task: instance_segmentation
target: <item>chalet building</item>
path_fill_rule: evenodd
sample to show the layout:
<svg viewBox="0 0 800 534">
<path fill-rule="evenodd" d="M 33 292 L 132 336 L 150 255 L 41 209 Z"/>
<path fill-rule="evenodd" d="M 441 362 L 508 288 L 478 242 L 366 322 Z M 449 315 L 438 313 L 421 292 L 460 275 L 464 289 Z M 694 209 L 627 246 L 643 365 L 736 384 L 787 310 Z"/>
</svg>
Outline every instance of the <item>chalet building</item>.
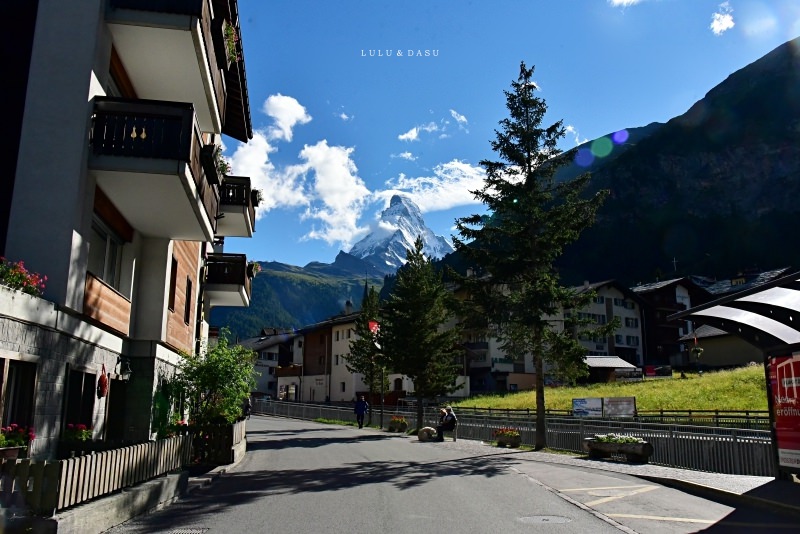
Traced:
<svg viewBox="0 0 800 534">
<path fill-rule="evenodd" d="M 647 327 L 644 366 L 669 366 L 681 367 L 686 365 L 687 346 L 680 338 L 692 332 L 694 328 L 691 321 L 670 321 L 666 317 L 709 301 L 712 297 L 708 291 L 688 278 L 677 278 L 668 280 L 638 285 L 630 289 L 644 302 L 644 323 Z"/>
<path fill-rule="evenodd" d="M 293 330 L 285 331 L 274 328 L 270 329 L 264 329 L 259 337 L 243 340 L 240 345 L 253 351 L 256 355 L 255 369 L 256 373 L 256 389 L 250 394 L 255 399 L 263 398 L 276 399 L 278 395 L 278 369 L 292 364 L 294 340 L 297 334 Z"/>
<path fill-rule="evenodd" d="M 6 4 L 5 15 L 15 23 L 6 36 L 6 133 L 1 147 L 7 171 L 0 183 L 0 255 L 48 278 L 41 298 L 0 287 L 0 416 L 2 424 L 31 426 L 37 435 L 28 453 L 35 458 L 50 457 L 67 423 L 90 425 L 95 439 L 137 441 L 150 439 L 167 414 L 152 409 L 153 399 L 186 353 L 202 352 L 208 329 L 207 319 L 212 306 L 249 306 L 251 281 L 245 255 L 223 253 L 224 236 L 250 237 L 255 229 L 254 194 L 248 177 L 232 177 L 218 154 L 222 135 L 244 142 L 253 137 L 237 0 L 168 1 L 164 0 L 36 0 Z"/>
</svg>

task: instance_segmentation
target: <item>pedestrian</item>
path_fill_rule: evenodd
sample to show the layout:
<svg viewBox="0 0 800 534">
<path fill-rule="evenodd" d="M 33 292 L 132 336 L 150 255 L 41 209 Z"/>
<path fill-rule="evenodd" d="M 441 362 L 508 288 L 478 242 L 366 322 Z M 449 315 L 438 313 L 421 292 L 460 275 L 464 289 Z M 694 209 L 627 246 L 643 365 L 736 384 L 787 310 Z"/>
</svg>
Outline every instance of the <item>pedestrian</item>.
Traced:
<svg viewBox="0 0 800 534">
<path fill-rule="evenodd" d="M 453 431 L 457 423 L 457 419 L 451 406 L 446 406 L 446 408 L 440 411 L 440 422 L 437 428 L 437 432 L 436 441 L 443 442 L 444 440 L 444 431 Z"/>
<path fill-rule="evenodd" d="M 358 401 L 356 402 L 354 412 L 356 415 L 357 422 L 360 429 L 363 428 L 364 421 L 364 417 L 366 413 L 369 409 L 369 405 L 365 399 L 366 398 L 362 395 Z"/>
<path fill-rule="evenodd" d="M 250 397 L 247 397 L 243 402 L 243 417 L 247 419 L 249 419 L 251 414 L 252 409 L 252 405 Z"/>
</svg>

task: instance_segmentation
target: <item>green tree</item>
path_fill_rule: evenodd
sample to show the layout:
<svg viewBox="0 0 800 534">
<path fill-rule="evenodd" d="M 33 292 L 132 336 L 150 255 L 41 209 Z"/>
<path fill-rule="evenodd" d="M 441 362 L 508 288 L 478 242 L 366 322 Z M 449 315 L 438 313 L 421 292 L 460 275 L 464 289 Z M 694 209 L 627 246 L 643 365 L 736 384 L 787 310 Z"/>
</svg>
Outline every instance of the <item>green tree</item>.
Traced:
<svg viewBox="0 0 800 534">
<path fill-rule="evenodd" d="M 568 310 L 579 310 L 587 305 L 593 296 L 592 292 L 580 292 L 561 286 L 554 263 L 567 245 L 577 240 L 582 231 L 593 224 L 597 211 L 608 194 L 605 190 L 588 197 L 585 192 L 590 177 L 588 173 L 571 180 L 558 182 L 554 178 L 558 169 L 572 160 L 575 151 L 562 152 L 557 145 L 566 133 L 561 120 L 547 127 L 542 125 L 547 108 L 545 102 L 533 93 L 538 89 L 532 79 L 534 68 L 527 68 L 522 62 L 518 79 L 511 83 L 511 90 L 504 91 L 509 117 L 502 120 L 491 145 L 500 160 L 480 162 L 486 173 L 482 188 L 472 192 L 486 207 L 490 215 L 474 215 L 455 221 L 460 237 L 455 239 L 456 248 L 479 270 L 478 275 L 462 278 L 476 313 L 484 316 L 491 332 L 509 354 L 516 357 L 532 354 L 536 376 L 536 449 L 546 447 L 544 381 L 544 363 L 548 362 L 551 371 L 561 372 L 573 378 L 585 372 L 584 357 L 586 353 L 577 340 L 579 329 L 589 326 L 575 313 L 567 313 L 564 329 L 554 328 L 553 319 Z"/>
<path fill-rule="evenodd" d="M 441 276 L 422 252 L 423 244 L 421 238 L 417 238 L 413 250 L 407 250 L 407 262 L 398 272 L 395 286 L 383 311 L 379 339 L 380 346 L 391 368 L 396 372 L 404 374 L 413 380 L 417 401 L 417 429 L 421 428 L 423 421 L 423 400 L 450 393 L 457 389 L 456 380 L 460 369 L 459 358 L 463 358 L 463 349 L 458 346 L 461 335 L 453 320 L 452 295 L 445 287 Z"/>
<path fill-rule="evenodd" d="M 345 362 L 347 369 L 350 373 L 361 373 L 369 389 L 371 400 L 374 394 L 380 386 L 386 391 L 386 383 L 381 384 L 381 369 L 385 367 L 384 354 L 378 349 L 378 338 L 377 329 L 372 327 L 380 324 L 379 297 L 373 286 L 367 292 L 365 283 L 365 293 L 360 314 L 355 323 L 355 338 L 350 341 L 350 353 L 346 358 Z M 368 415 L 368 425 L 372 425 L 372 409 Z"/>
<path fill-rule="evenodd" d="M 189 420 L 194 424 L 203 424 L 236 421 L 242 414 L 243 403 L 255 386 L 254 372 L 255 352 L 238 345 L 230 346 L 227 339 L 228 333 L 227 329 L 222 329 L 217 345 L 211 346 L 204 356 L 192 355 L 185 355 L 180 367 L 180 372 L 174 377 L 174 385 L 176 392 L 189 403 Z"/>
</svg>

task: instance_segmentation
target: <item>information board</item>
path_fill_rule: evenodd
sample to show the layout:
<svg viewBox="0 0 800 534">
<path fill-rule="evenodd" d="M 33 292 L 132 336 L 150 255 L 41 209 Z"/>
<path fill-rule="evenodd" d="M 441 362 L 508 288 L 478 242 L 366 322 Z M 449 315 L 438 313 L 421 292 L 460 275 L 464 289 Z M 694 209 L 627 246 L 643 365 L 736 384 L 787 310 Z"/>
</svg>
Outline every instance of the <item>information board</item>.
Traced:
<svg viewBox="0 0 800 534">
<path fill-rule="evenodd" d="M 784 357 L 771 357 L 768 361 L 768 372 L 772 401 L 773 419 L 775 426 L 779 466 L 800 470 L 800 352 Z"/>
</svg>

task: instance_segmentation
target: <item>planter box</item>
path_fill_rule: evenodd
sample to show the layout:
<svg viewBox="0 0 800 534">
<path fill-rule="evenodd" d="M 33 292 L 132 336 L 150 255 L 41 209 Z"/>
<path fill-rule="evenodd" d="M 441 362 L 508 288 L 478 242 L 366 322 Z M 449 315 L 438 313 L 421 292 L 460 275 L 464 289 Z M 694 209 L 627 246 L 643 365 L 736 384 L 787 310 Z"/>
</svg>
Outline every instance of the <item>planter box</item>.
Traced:
<svg viewBox="0 0 800 534">
<path fill-rule="evenodd" d="M 0 459 L 8 459 L 25 458 L 27 454 L 27 446 L 13 446 L 11 447 L 0 447 Z"/>
<path fill-rule="evenodd" d="M 521 436 L 512 437 L 514 436 L 497 436 L 497 446 L 500 447 L 518 448 L 521 444 Z"/>
<path fill-rule="evenodd" d="M 591 459 L 609 458 L 613 455 L 624 455 L 627 461 L 633 463 L 647 463 L 653 452 L 653 445 L 647 442 L 637 443 L 623 443 L 603 442 L 597 441 L 593 438 L 585 438 L 583 444 L 583 448 L 588 454 Z"/>
</svg>

